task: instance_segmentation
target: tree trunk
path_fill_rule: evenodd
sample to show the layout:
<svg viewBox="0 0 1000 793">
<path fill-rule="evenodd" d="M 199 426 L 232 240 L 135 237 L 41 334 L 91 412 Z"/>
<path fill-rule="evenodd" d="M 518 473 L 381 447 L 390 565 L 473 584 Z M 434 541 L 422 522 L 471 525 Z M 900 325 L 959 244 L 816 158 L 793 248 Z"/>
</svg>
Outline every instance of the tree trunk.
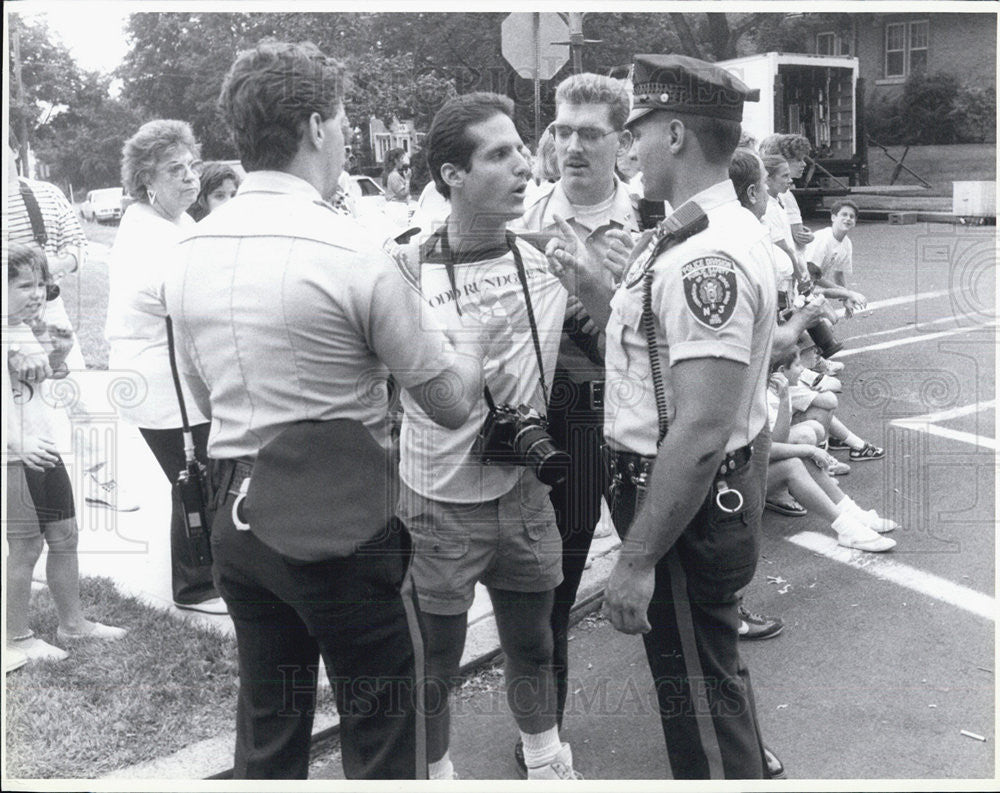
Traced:
<svg viewBox="0 0 1000 793">
<path fill-rule="evenodd" d="M 680 13 L 670 13 L 670 17 L 683 49 L 685 55 L 701 59 L 705 59 L 685 15 Z"/>
</svg>

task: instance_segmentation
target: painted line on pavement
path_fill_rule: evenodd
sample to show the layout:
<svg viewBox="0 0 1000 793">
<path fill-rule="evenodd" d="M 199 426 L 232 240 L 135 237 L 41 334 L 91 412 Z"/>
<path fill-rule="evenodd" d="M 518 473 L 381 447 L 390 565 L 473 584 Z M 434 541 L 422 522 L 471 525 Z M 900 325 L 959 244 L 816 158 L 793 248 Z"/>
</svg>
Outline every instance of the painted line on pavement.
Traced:
<svg viewBox="0 0 1000 793">
<path fill-rule="evenodd" d="M 871 302 L 867 304 L 865 309 L 854 314 L 855 318 L 859 317 L 863 317 L 875 310 L 918 301 L 932 299 L 950 294 L 950 290 L 947 289 L 901 296 Z M 844 308 L 837 311 L 839 317 L 844 318 L 846 315 Z"/>
<path fill-rule="evenodd" d="M 892 560 L 880 554 L 874 554 L 841 547 L 834 538 L 822 534 L 806 531 L 787 538 L 792 543 L 831 559 L 867 573 L 877 578 L 912 590 L 937 600 L 954 606 L 991 621 L 996 620 L 996 602 L 994 598 L 938 576 Z"/>
<path fill-rule="evenodd" d="M 921 415 L 893 420 L 893 423 L 915 423 L 948 421 L 957 418 L 995 408 L 997 404 L 996 398 L 986 401 Z"/>
<path fill-rule="evenodd" d="M 840 340 L 844 343 L 860 340 L 889 335 L 906 330 L 912 330 L 945 323 L 958 321 L 956 317 L 944 317 L 936 320 L 916 322 L 886 330 L 869 333 L 843 338 Z"/>
<path fill-rule="evenodd" d="M 981 402 L 917 416 L 892 420 L 892 425 L 948 439 L 966 443 L 985 449 L 998 450 L 997 439 L 940 426 L 937 423 L 996 408 L 996 399 Z"/>
<path fill-rule="evenodd" d="M 843 350 L 835 355 L 837 360 L 860 353 L 887 349 L 926 341 L 930 341 L 973 331 L 996 328 L 996 323 L 991 323 L 986 325 L 967 327 L 934 333 L 908 337 L 847 350 Z"/>
</svg>

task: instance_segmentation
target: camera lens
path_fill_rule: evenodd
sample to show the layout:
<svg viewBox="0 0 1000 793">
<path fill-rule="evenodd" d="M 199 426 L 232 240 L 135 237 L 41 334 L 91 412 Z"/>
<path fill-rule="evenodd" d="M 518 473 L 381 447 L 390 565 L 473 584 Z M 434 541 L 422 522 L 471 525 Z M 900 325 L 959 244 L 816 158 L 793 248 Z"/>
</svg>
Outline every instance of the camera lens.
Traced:
<svg viewBox="0 0 1000 793">
<path fill-rule="evenodd" d="M 537 478 L 546 485 L 553 486 L 562 482 L 567 478 L 571 458 L 567 453 L 557 448 L 544 428 L 535 422 L 522 427 L 515 437 L 513 446 L 516 454 L 520 456 L 526 466 L 532 468 Z"/>
</svg>

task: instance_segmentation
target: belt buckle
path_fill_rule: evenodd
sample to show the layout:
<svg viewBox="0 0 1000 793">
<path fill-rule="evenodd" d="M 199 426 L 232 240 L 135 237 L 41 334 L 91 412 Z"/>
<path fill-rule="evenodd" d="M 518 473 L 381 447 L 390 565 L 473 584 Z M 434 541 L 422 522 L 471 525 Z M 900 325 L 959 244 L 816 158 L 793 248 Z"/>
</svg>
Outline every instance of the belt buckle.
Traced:
<svg viewBox="0 0 1000 793">
<path fill-rule="evenodd" d="M 604 406 L 604 398 L 605 380 L 594 380 L 588 382 L 588 402 L 590 410 L 601 410 Z"/>
</svg>

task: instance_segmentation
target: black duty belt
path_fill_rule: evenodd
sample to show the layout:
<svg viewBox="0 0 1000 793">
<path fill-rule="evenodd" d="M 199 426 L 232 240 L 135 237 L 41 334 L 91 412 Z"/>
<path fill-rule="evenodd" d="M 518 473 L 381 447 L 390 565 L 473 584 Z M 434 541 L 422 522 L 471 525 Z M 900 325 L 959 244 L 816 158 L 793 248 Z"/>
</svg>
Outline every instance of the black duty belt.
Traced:
<svg viewBox="0 0 1000 793">
<path fill-rule="evenodd" d="M 614 450 L 605 444 L 603 451 L 611 483 L 616 484 L 627 483 L 637 487 L 645 487 L 655 457 L 647 457 L 631 452 Z M 726 454 L 718 470 L 717 478 L 723 478 L 749 462 L 753 452 L 753 445 L 751 443 Z"/>
</svg>

